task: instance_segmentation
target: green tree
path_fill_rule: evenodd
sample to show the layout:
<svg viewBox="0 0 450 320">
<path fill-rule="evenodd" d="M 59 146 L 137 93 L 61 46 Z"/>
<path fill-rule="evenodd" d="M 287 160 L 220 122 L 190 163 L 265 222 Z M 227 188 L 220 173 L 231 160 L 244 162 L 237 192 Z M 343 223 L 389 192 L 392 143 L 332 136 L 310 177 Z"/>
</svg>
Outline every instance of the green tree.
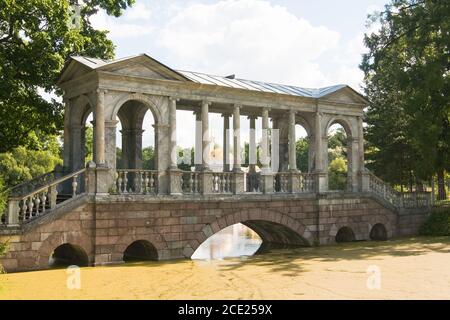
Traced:
<svg viewBox="0 0 450 320">
<path fill-rule="evenodd" d="M 329 190 L 346 190 L 347 174 L 347 162 L 344 158 L 340 157 L 336 157 L 336 158 L 332 160 L 330 164 L 328 169 L 329 177 Z"/>
<path fill-rule="evenodd" d="M 148 146 L 150 147 L 143 148 L 142 153 L 142 168 L 145 170 L 154 170 L 155 168 L 154 155 L 155 157 L 154 149 L 152 146 Z"/>
<path fill-rule="evenodd" d="M 370 154 L 377 174 L 384 173 L 384 178 L 393 183 L 403 183 L 408 179 L 410 184 L 419 180 L 429 180 L 436 175 L 438 179 L 438 194 L 440 199 L 446 198 L 444 184 L 445 171 L 450 170 L 450 14 L 450 2 L 445 0 L 394 0 L 386 6 L 383 12 L 372 15 L 369 19 L 381 23 L 379 31 L 365 35 L 365 44 L 370 51 L 363 56 L 361 67 L 365 74 L 365 91 L 370 103 L 366 119 Z"/>
<path fill-rule="evenodd" d="M 309 149 L 309 139 L 306 137 L 302 138 L 301 138 L 296 141 L 296 155 L 297 169 L 301 171 L 302 172 L 308 172 Z"/>
<path fill-rule="evenodd" d="M 39 87 L 48 92 L 55 90 L 58 95 L 62 93 L 55 88 L 56 80 L 67 58 L 74 54 L 82 54 L 94 57 L 108 59 L 113 57 L 114 45 L 107 37 L 107 32 L 94 29 L 88 19 L 100 9 L 105 9 L 108 15 L 120 16 L 123 10 L 134 3 L 134 0 L 84 0 L 82 5 L 78 7 L 70 4 L 69 0 L 2 0 L 0 8 L 0 142 L 0 152 L 6 152 L 22 145 L 36 147 L 29 135 L 34 131 L 39 131 L 44 135 L 58 133 L 62 126 L 62 105 L 54 101 L 48 102 L 42 98 L 38 91 Z"/>
<path fill-rule="evenodd" d="M 14 149 L 10 152 L 0 154 L 0 177 L 4 182 L 5 188 L 9 188 L 13 186 L 53 170 L 55 166 L 62 163 L 59 150 L 52 144 L 40 150 L 31 150 L 22 146 Z M 55 136 L 52 140 L 56 140 Z"/>
</svg>

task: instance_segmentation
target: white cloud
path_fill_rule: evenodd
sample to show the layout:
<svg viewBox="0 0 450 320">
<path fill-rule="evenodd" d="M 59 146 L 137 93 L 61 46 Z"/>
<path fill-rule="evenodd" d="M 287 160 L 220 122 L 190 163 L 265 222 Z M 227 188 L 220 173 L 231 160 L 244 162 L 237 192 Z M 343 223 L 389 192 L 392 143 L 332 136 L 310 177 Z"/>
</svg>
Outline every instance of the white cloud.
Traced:
<svg viewBox="0 0 450 320">
<path fill-rule="evenodd" d="M 150 16 L 150 11 L 142 9 L 142 13 L 135 8 L 133 9 L 129 9 L 130 11 L 126 13 L 123 19 L 110 16 L 108 16 L 104 10 L 101 10 L 90 18 L 90 20 L 94 28 L 101 30 L 109 30 L 109 37 L 113 39 L 138 37 L 152 33 L 154 27 L 147 21 L 141 20 Z M 134 24 L 130 22 L 134 20 L 140 20 Z"/>
<path fill-rule="evenodd" d="M 323 53 L 335 49 L 340 39 L 340 34 L 321 26 L 313 26 L 305 19 L 296 17 L 285 8 L 265 1 L 249 0 L 225 0 L 212 4 L 190 4 L 178 11 L 174 15 L 158 32 L 157 43 L 166 49 L 172 61 L 177 61 L 178 65 L 198 71 L 220 74 L 224 75 L 234 73 L 239 77 L 307 86 L 319 86 L 328 82 L 317 61 Z"/>
<path fill-rule="evenodd" d="M 126 10 L 125 11 L 124 18 L 127 20 L 133 20 L 150 19 L 152 15 L 152 13 L 145 3 L 141 2 L 139 2 L 135 4 L 130 8 Z"/>
</svg>

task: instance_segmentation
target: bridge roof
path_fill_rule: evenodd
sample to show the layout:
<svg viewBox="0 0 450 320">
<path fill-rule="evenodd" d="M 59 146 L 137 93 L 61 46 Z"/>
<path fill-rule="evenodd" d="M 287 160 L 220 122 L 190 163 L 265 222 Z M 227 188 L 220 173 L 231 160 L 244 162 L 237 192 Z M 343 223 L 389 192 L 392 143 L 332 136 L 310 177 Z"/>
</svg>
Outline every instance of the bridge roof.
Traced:
<svg viewBox="0 0 450 320">
<path fill-rule="evenodd" d="M 189 71 L 175 70 L 167 66 L 145 54 L 141 54 L 113 60 L 106 60 L 82 56 L 72 56 L 61 73 L 60 82 L 65 69 L 72 60 L 76 61 L 91 69 L 101 69 L 114 64 L 137 58 L 144 57 L 150 59 L 152 63 L 156 63 L 162 68 L 177 76 L 178 80 L 185 80 L 197 83 L 204 84 L 256 91 L 273 93 L 312 98 L 320 98 L 345 88 L 349 89 L 366 101 L 365 97 L 348 85 L 342 84 L 318 88 L 309 88 L 258 81 L 236 78 L 234 76 L 221 76 Z"/>
</svg>

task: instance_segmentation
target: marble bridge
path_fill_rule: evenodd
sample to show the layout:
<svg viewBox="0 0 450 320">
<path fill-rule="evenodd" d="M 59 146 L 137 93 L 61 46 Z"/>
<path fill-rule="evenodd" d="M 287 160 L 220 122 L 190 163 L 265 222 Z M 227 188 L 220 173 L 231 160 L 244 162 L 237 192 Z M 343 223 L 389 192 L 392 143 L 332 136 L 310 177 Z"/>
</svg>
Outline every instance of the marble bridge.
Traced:
<svg viewBox="0 0 450 320">
<path fill-rule="evenodd" d="M 63 157 L 63 167 L 9 190 L 8 206 L 0 220 L 0 241 L 9 241 L 9 251 L 0 261 L 7 271 L 44 269 L 57 264 L 100 265 L 139 259 L 150 260 L 189 258 L 208 237 L 230 225 L 241 223 L 253 229 L 263 239 L 263 248 L 322 245 L 343 241 L 364 240 L 383 240 L 394 236 L 414 234 L 429 212 L 431 195 L 423 192 L 399 193 L 364 168 L 363 109 L 368 103 L 365 98 L 348 86 L 340 85 L 317 89 L 311 89 L 240 79 L 233 76 L 218 76 L 175 70 L 144 54 L 108 61 L 86 57 L 74 56 L 69 59 L 61 73 L 58 84 L 64 92 L 65 111 Z M 331 126 L 337 123 L 345 129 L 347 162 L 346 187 L 336 191 L 328 184 L 328 133 Z M 194 161 L 190 170 L 180 169 L 177 145 L 177 122 L 188 120 L 177 117 L 177 110 L 193 111 L 196 131 L 183 133 L 195 136 Z M 143 170 L 142 139 L 145 114 L 150 111 L 153 118 L 155 149 L 153 170 Z M 212 145 L 210 137 L 210 117 L 212 113 L 221 114 L 223 123 L 222 164 L 219 169 L 211 165 Z M 296 128 L 300 124 L 308 134 L 309 148 L 307 171 L 302 173 L 297 167 L 296 150 Z M 86 164 L 86 129 L 89 114 L 93 114 L 93 159 Z M 241 120 L 249 122 L 248 166 L 242 161 Z M 118 162 L 116 136 L 120 131 L 122 156 Z M 116 130 L 120 121 L 121 131 Z"/>
</svg>

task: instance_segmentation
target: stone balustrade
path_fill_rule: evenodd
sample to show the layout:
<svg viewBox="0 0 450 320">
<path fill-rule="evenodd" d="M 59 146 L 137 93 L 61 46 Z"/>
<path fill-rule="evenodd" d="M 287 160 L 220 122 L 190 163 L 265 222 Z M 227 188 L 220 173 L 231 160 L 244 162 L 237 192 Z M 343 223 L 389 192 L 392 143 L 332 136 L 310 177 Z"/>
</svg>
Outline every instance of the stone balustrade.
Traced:
<svg viewBox="0 0 450 320">
<path fill-rule="evenodd" d="M 127 169 L 118 169 L 116 172 L 116 188 L 117 188 L 115 193 L 120 194 L 157 194 L 158 176 L 158 171 L 154 170 Z"/>
<path fill-rule="evenodd" d="M 20 195 L 13 195 L 8 198 L 8 204 L 4 220 L 5 225 L 14 226 L 29 221 L 46 213 L 46 212 L 54 209 L 62 203 L 69 199 L 75 198 L 76 196 L 85 192 L 86 181 L 87 177 L 85 173 L 86 169 L 83 169 L 47 183 L 26 194 Z"/>
<path fill-rule="evenodd" d="M 317 193 L 317 174 L 294 172 L 265 173 L 253 172 L 248 173 L 238 172 L 184 171 L 177 170 L 178 174 L 168 177 L 176 180 L 179 190 L 178 195 L 209 195 L 254 193 L 261 194 L 284 194 Z M 99 193 L 96 184 L 96 178 L 101 172 L 102 168 L 88 167 L 39 186 L 34 191 L 19 195 L 13 194 L 9 196 L 7 208 L 1 219 L 1 224 L 9 226 L 16 226 L 48 213 L 62 203 L 84 193 L 92 195 Z M 431 195 L 427 192 L 412 192 L 400 193 L 368 171 L 363 173 L 364 185 L 368 186 L 361 191 L 370 193 L 400 210 L 422 208 L 431 206 Z M 114 187 L 109 189 L 109 192 L 103 191 L 104 194 L 118 194 L 155 196 L 159 194 L 158 187 L 160 172 L 153 170 L 127 169 L 120 169 L 115 171 Z M 29 186 L 21 186 L 21 190 L 25 188 L 32 188 Z"/>
</svg>

